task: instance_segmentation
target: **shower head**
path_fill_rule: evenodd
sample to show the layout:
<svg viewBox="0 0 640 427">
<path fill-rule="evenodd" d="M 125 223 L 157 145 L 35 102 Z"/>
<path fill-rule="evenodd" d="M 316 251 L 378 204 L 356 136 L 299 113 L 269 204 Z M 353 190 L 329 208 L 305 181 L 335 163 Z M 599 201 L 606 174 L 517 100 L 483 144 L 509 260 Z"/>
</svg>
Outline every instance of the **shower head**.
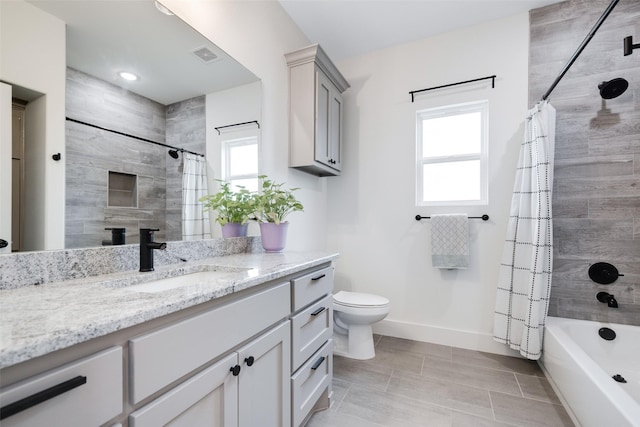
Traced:
<svg viewBox="0 0 640 427">
<path fill-rule="evenodd" d="M 621 95 L 625 92 L 629 85 L 626 79 L 620 78 L 615 78 L 609 81 L 605 81 L 599 84 L 598 87 L 600 91 L 600 94 L 603 99 L 612 99 L 617 97 Z"/>
<path fill-rule="evenodd" d="M 178 150 L 169 150 L 168 152 L 171 157 L 175 159 L 179 159 L 177 158 L 179 157 Z"/>
</svg>

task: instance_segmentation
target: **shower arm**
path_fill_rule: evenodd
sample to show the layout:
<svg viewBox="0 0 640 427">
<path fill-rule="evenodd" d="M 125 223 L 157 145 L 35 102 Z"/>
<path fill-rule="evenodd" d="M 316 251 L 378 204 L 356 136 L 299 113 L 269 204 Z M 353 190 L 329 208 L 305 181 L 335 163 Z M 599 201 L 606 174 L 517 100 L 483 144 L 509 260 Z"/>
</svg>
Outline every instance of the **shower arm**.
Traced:
<svg viewBox="0 0 640 427">
<path fill-rule="evenodd" d="M 557 85 L 561 80 L 594 36 L 595 34 L 618 3 L 620 0 L 612 0 L 608 7 L 603 13 L 589 33 L 587 35 L 573 55 L 569 60 L 553 83 L 547 91 L 542 97 L 542 101 L 546 101 Z"/>
</svg>

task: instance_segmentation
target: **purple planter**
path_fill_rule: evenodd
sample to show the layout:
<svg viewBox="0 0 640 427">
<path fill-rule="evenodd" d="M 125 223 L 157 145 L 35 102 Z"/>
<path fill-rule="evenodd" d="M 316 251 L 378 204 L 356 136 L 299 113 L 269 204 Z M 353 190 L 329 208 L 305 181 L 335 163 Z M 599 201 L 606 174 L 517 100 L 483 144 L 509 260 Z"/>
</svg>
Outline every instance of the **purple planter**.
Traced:
<svg viewBox="0 0 640 427">
<path fill-rule="evenodd" d="M 287 231 L 288 227 L 288 222 L 284 222 L 279 224 L 271 223 L 260 223 L 260 227 L 262 240 L 262 245 L 266 252 L 282 252 L 286 244 Z"/>
<path fill-rule="evenodd" d="M 224 238 L 241 237 L 245 237 L 247 234 L 248 223 L 243 224 L 237 223 L 227 223 L 221 226 L 222 230 L 222 234 Z"/>
</svg>

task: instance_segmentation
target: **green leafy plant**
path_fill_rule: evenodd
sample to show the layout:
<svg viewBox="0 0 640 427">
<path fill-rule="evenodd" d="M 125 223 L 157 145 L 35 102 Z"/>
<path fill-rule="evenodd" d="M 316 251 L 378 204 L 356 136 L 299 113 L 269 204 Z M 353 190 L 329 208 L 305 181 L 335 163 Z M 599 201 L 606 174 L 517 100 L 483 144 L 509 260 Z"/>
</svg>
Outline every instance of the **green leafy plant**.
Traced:
<svg viewBox="0 0 640 427">
<path fill-rule="evenodd" d="M 266 174 L 258 177 L 262 180 L 262 192 L 254 195 L 256 202 L 256 208 L 255 213 L 258 220 L 262 222 L 269 222 L 279 224 L 284 221 L 290 213 L 303 210 L 303 206 L 292 193 L 300 188 L 283 189 L 284 182 L 279 184 L 267 178 Z"/>
<path fill-rule="evenodd" d="M 242 186 L 237 186 L 238 191 L 234 191 L 230 188 L 230 184 L 226 181 L 218 180 L 220 183 L 220 189 L 216 194 L 203 196 L 198 200 L 204 203 L 204 207 L 217 212 L 217 216 L 216 220 L 220 225 L 224 225 L 228 223 L 237 223 L 244 224 L 253 218 L 254 213 L 256 210 L 256 200 L 253 193 Z"/>
</svg>

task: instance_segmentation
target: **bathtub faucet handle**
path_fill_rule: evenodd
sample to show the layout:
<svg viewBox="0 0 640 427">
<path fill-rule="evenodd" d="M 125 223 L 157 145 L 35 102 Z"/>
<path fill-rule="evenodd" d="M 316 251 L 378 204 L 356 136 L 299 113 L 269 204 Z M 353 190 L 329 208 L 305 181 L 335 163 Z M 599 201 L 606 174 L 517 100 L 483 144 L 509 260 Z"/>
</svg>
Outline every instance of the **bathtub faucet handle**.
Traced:
<svg viewBox="0 0 640 427">
<path fill-rule="evenodd" d="M 607 306 L 613 308 L 618 308 L 618 304 L 613 294 L 610 294 L 606 292 L 598 292 L 596 296 L 597 300 L 604 303 L 607 303 Z"/>
</svg>

